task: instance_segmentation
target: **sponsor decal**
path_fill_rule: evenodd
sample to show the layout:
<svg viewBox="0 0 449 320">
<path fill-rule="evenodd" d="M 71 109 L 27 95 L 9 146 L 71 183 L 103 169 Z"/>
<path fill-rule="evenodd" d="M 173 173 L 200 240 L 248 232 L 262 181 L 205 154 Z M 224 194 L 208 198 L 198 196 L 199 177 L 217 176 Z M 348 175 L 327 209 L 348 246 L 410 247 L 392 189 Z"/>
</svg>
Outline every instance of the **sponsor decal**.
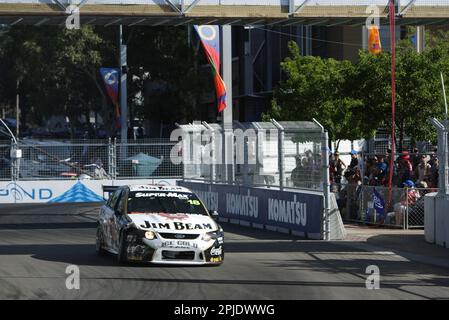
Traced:
<svg viewBox="0 0 449 320">
<path fill-rule="evenodd" d="M 212 257 L 210 258 L 210 262 L 215 263 L 221 262 L 222 260 L 221 256 L 216 256 L 218 257 Z"/>
<path fill-rule="evenodd" d="M 140 225 L 141 228 L 146 229 L 154 228 L 155 229 L 179 230 L 212 230 L 213 228 L 212 224 L 208 223 L 197 224 L 189 223 L 178 222 L 168 223 L 154 223 L 144 220 L 144 224 Z"/>
<path fill-rule="evenodd" d="M 217 248 L 211 248 L 210 253 L 213 256 L 221 256 L 222 254 L 222 248 L 221 246 Z"/>
<path fill-rule="evenodd" d="M 307 222 L 307 203 L 302 203 L 297 201 L 296 195 L 295 194 L 293 201 L 282 200 L 278 199 L 268 198 L 268 220 L 278 222 L 280 222 L 306 226 Z"/>
<path fill-rule="evenodd" d="M 207 208 L 211 211 L 215 210 L 218 211 L 218 192 L 213 192 L 201 191 L 195 190 L 196 195 L 201 199 Z"/>
<path fill-rule="evenodd" d="M 26 189 L 16 183 L 9 183 L 4 188 L 0 189 L 0 197 L 11 197 L 17 201 L 22 201 L 27 199 L 32 200 L 47 200 L 52 198 L 53 194 L 52 190 L 47 188 L 34 188 Z"/>
<path fill-rule="evenodd" d="M 172 197 L 182 199 L 189 199 L 189 198 L 188 194 L 185 194 L 173 192 L 157 192 L 159 193 L 153 192 L 147 192 L 149 193 L 143 192 L 137 192 L 135 195 L 136 198 L 147 197 L 153 198 L 168 197 Z"/>
<path fill-rule="evenodd" d="M 161 243 L 161 247 L 164 248 L 193 248 L 197 249 L 198 247 L 198 245 L 194 242 L 192 242 L 180 240 L 174 241 L 176 240 L 173 240 L 169 241 L 164 241 Z"/>
<path fill-rule="evenodd" d="M 226 209 L 227 213 L 242 216 L 257 218 L 258 216 L 258 196 L 251 196 L 249 189 L 247 195 L 228 193 L 226 195 Z"/>
</svg>

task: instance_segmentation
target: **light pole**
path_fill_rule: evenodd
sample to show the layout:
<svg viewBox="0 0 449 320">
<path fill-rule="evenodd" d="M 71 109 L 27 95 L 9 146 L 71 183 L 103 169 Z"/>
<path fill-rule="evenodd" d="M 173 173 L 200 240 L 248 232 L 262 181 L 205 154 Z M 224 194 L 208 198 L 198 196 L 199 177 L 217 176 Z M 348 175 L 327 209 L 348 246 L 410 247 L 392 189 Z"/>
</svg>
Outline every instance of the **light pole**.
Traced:
<svg viewBox="0 0 449 320">
<path fill-rule="evenodd" d="M 17 80 L 16 85 L 16 136 L 19 137 L 20 129 L 20 105 L 19 86 L 19 80 Z"/>
</svg>

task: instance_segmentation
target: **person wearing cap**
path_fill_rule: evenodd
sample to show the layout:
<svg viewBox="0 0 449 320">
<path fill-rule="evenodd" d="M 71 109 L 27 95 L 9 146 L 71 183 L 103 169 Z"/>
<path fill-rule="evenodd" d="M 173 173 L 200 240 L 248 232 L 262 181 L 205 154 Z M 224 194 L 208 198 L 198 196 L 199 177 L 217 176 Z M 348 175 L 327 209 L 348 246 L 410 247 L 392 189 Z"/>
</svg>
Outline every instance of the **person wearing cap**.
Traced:
<svg viewBox="0 0 449 320">
<path fill-rule="evenodd" d="M 403 151 L 398 160 L 398 176 L 399 180 L 398 183 L 398 187 L 402 187 L 404 182 L 411 179 L 411 176 L 413 171 L 413 167 L 411 162 L 409 153 L 407 151 Z"/>
<path fill-rule="evenodd" d="M 415 175 L 417 178 L 417 183 L 419 183 L 425 181 L 429 175 L 430 174 L 431 166 L 432 165 L 428 164 L 428 156 L 426 155 L 422 155 L 420 158 L 420 162 L 416 167 L 415 171 Z"/>
<path fill-rule="evenodd" d="M 419 192 L 415 188 L 415 183 L 411 180 L 406 180 L 402 185 L 406 191 L 403 195 L 401 201 L 394 205 L 395 219 L 395 225 L 403 225 L 404 221 L 404 217 L 407 211 L 407 207 L 413 206 L 417 201 L 420 197 Z"/>
<path fill-rule="evenodd" d="M 350 155 L 351 153 L 351 161 L 349 166 L 348 167 L 348 168 L 355 169 L 358 165 L 359 164 L 358 157 L 358 152 L 354 150 L 351 150 Z"/>
</svg>

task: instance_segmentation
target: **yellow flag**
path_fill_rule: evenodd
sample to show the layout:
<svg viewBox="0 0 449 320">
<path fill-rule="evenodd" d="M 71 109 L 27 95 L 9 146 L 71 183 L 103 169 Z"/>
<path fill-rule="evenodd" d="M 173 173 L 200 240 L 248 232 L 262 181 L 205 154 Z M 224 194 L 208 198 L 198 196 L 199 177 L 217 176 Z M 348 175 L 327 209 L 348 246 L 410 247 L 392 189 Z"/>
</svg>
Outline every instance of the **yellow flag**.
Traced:
<svg viewBox="0 0 449 320">
<path fill-rule="evenodd" d="M 379 32 L 379 28 L 376 26 L 372 26 L 368 28 L 368 48 L 369 52 L 376 55 L 382 52 L 381 45 Z"/>
</svg>

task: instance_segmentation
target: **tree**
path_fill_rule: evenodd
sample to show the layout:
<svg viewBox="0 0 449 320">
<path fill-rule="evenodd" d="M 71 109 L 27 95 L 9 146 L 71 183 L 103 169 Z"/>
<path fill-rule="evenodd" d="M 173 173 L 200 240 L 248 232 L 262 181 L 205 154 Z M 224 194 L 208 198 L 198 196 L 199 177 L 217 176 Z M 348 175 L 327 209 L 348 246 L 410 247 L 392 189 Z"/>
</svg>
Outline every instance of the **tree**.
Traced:
<svg viewBox="0 0 449 320">
<path fill-rule="evenodd" d="M 101 111 L 106 123 L 114 123 L 108 120 L 109 109 L 102 85 L 99 80 L 98 69 L 113 56 L 114 49 L 108 41 L 103 39 L 92 26 L 84 26 L 78 30 L 69 30 L 65 28 L 49 27 L 39 27 L 31 28 L 18 26 L 10 29 L 0 36 L 0 69 L 2 76 L 0 80 L 0 100 L 7 104 L 14 104 L 16 90 L 15 85 L 18 80 L 23 124 L 26 120 L 40 124 L 43 118 L 53 115 L 66 115 L 75 123 L 81 114 L 88 114 L 89 110 Z"/>
<path fill-rule="evenodd" d="M 426 121 L 431 117 L 437 117 L 442 115 L 442 98 L 439 71 L 448 71 L 449 53 L 447 41 L 440 41 L 436 44 L 428 47 L 424 53 L 418 54 L 408 38 L 398 44 L 396 61 L 396 122 L 397 138 L 396 142 L 399 150 L 403 150 L 403 143 L 405 136 L 411 137 L 413 141 L 435 140 L 435 133 L 433 127 Z M 358 78 L 357 97 L 363 101 L 366 109 L 367 121 L 371 121 L 379 127 L 384 127 L 391 130 L 391 74 L 390 53 L 383 53 L 377 57 L 361 50 L 357 66 Z"/>
<path fill-rule="evenodd" d="M 352 96 L 352 80 L 357 72 L 355 66 L 347 61 L 340 61 L 311 56 L 301 56 L 299 49 L 295 42 L 289 42 L 290 55 L 280 66 L 285 75 L 285 79 L 275 91 L 271 109 L 262 117 L 266 120 L 273 118 L 278 120 L 311 121 L 314 117 L 327 129 L 332 140 L 349 139 L 368 133 L 373 130 L 363 125 L 365 124 L 353 115 L 362 114 L 362 101 Z"/>
<path fill-rule="evenodd" d="M 275 91 L 272 106 L 264 119 L 271 117 L 280 120 L 311 120 L 315 118 L 328 128 L 331 140 L 368 138 L 373 135 L 378 128 L 382 127 L 391 129 L 391 62 L 390 53 L 384 52 L 376 56 L 364 51 L 360 51 L 357 63 L 307 56 L 301 56 L 296 43 L 290 43 L 290 55 L 281 65 L 286 78 Z M 427 120 L 431 117 L 442 117 L 443 107 L 440 80 L 440 70 L 449 76 L 449 33 L 440 33 L 432 37 L 426 50 L 420 54 L 416 52 L 409 38 L 405 39 L 398 44 L 396 63 L 396 125 L 398 150 L 402 149 L 405 136 L 411 137 L 414 141 L 435 140 L 435 132 Z"/>
</svg>

